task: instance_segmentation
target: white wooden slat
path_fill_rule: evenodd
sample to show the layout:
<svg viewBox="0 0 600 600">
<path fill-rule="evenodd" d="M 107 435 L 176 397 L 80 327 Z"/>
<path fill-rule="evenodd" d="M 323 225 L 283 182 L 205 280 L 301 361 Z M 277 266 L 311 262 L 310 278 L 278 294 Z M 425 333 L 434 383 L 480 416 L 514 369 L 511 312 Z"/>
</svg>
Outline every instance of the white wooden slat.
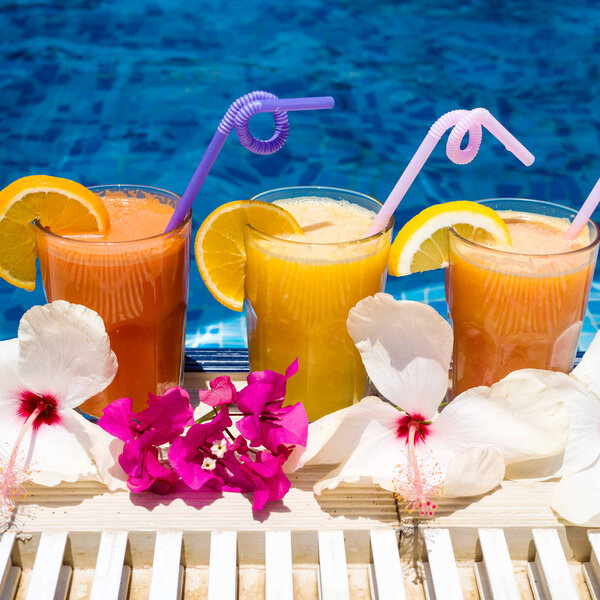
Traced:
<svg viewBox="0 0 600 600">
<path fill-rule="evenodd" d="M 463 596 L 449 532 L 447 529 L 424 529 L 423 531 L 432 581 L 433 590 L 436 600 L 462 600 Z"/>
<path fill-rule="evenodd" d="M 476 576 L 481 597 L 485 600 L 520 600 L 520 595 L 508 549 L 505 537 L 502 529 L 478 529 L 478 535 L 482 552 L 482 563 L 475 563 Z"/>
<path fill-rule="evenodd" d="M 130 568 L 125 568 L 124 562 L 128 535 L 126 531 L 104 531 L 101 536 L 90 600 L 120 600 L 125 596 L 120 594 L 124 586 L 126 592 L 128 581 L 122 582 L 124 577 L 128 580 L 130 572 Z"/>
<path fill-rule="evenodd" d="M 15 532 L 6 532 L 0 535 L 0 590 L 2 590 L 6 582 L 5 581 L 9 574 L 12 568 L 11 555 L 16 536 Z"/>
<path fill-rule="evenodd" d="M 208 600 L 235 600 L 237 596 L 237 531 L 213 531 L 211 534 L 209 567 Z"/>
<path fill-rule="evenodd" d="M 293 600 L 293 573 L 292 564 L 291 533 L 288 531 L 267 531 L 265 534 L 265 559 L 266 571 L 265 584 L 266 600 Z"/>
<path fill-rule="evenodd" d="M 21 569 L 17 566 L 11 566 L 8 570 L 4 579 L 2 587 L 0 587 L 0 600 L 14 600 L 21 575 Z"/>
<path fill-rule="evenodd" d="M 59 587 L 59 583 L 64 584 L 65 572 L 71 568 L 61 569 L 68 535 L 67 532 L 46 532 L 41 534 L 26 598 L 28 600 L 54 600 Z"/>
<path fill-rule="evenodd" d="M 371 572 L 372 588 L 372 596 L 377 600 L 405 600 L 406 596 L 404 585 L 396 535 L 393 529 L 370 530 L 370 541 L 373 560 L 373 567 Z"/>
<path fill-rule="evenodd" d="M 588 538 L 590 543 L 591 549 L 590 561 L 582 565 L 582 568 L 584 575 L 592 600 L 600 600 L 600 531 L 588 531 Z"/>
<path fill-rule="evenodd" d="M 541 584 L 541 590 L 538 589 L 538 594 L 547 600 L 578 600 L 578 595 L 568 567 L 567 561 L 563 552 L 558 533 L 555 529 L 533 529 L 532 533 L 536 551 L 535 563 L 539 580 Z M 535 583 L 532 581 L 532 588 Z"/>
<path fill-rule="evenodd" d="M 319 561 L 319 591 L 321 600 L 349 600 L 350 596 L 344 540 L 344 536 L 342 531 L 334 530 L 319 530 L 318 535 Z"/>
<path fill-rule="evenodd" d="M 181 565 L 182 531 L 158 531 L 156 536 L 153 560 L 152 573 L 149 596 L 149 600 L 179 600 L 181 596 L 183 583 L 183 569 Z"/>
</svg>

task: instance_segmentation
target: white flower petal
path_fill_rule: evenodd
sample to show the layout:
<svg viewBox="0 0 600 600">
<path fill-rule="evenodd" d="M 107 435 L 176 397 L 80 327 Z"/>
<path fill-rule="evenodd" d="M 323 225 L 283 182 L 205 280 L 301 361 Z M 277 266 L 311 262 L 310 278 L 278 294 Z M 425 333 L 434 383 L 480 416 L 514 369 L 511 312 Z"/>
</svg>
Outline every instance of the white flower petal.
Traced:
<svg viewBox="0 0 600 600">
<path fill-rule="evenodd" d="M 47 486 L 54 486 L 64 481 L 72 482 L 82 479 L 96 478 L 96 468 L 90 456 L 85 450 L 78 436 L 64 426 L 56 424 L 51 426 L 43 425 L 36 431 L 30 429 L 25 435 L 19 447 L 19 456 L 23 459 L 24 467 L 30 471 L 30 479 L 35 483 Z M 3 443 L 2 452 L 4 460 L 8 458 L 24 423 L 23 419 L 13 415 L 0 421 L 0 439 Z M 70 419 L 69 411 L 64 412 L 68 414 L 61 415 L 64 424 L 68 427 Z"/>
<path fill-rule="evenodd" d="M 393 491 L 393 479 L 397 466 L 406 464 L 407 451 L 405 441 L 397 438 L 395 428 L 386 427 L 377 421 L 370 421 L 365 428 L 360 439 L 355 446 L 351 448 L 345 461 L 314 485 L 313 489 L 315 494 L 321 494 L 323 490 L 336 488 L 341 482 L 364 485 L 375 484 L 387 490 Z"/>
<path fill-rule="evenodd" d="M 433 417 L 445 395 L 448 384 L 448 372 L 452 348 L 452 331 L 450 325 L 432 308 L 419 302 L 397 301 L 390 295 L 380 293 L 361 301 L 350 311 L 347 323 L 348 330 L 359 351 L 368 374 L 380 393 L 386 398 L 410 414 L 419 414 L 427 419 Z"/>
<path fill-rule="evenodd" d="M 598 365 L 600 365 L 600 331 L 595 336 L 580 362 L 570 375 L 580 382 L 586 384 L 594 393 L 600 399 L 600 369 Z"/>
<path fill-rule="evenodd" d="M 102 321 L 98 314 L 88 308 L 63 301 L 57 301 L 43 306 L 35 306 L 24 314 L 19 325 L 19 367 L 21 376 L 31 390 L 41 394 L 52 394 L 60 401 L 59 410 L 74 407 L 107 387 L 116 374 L 117 363 Z"/>
<path fill-rule="evenodd" d="M 469 448 L 459 453 L 448 465 L 444 485 L 444 497 L 464 497 L 481 495 L 497 487 L 504 477 L 505 467 L 504 461 L 500 453 L 496 449 L 479 447 L 481 448 Z"/>
<path fill-rule="evenodd" d="M 567 438 L 569 423 L 567 410 L 551 381 L 556 375 L 568 379 L 567 375 L 545 371 L 529 369 L 514 372 L 492 386 L 473 388 L 461 394 L 447 405 L 432 425 L 436 444 L 441 443 L 454 448 L 456 453 L 471 447 L 492 447 L 499 451 L 507 464 L 524 460 L 555 455 L 563 451 Z"/>
<path fill-rule="evenodd" d="M 573 473 L 585 468 L 595 461 L 600 455 L 600 400 L 583 384 L 573 378 L 560 373 L 542 371 L 545 383 L 553 387 L 559 394 L 567 409 L 569 417 L 569 432 L 566 446 L 563 452 L 555 456 L 537 460 L 532 460 L 512 465 L 507 469 L 507 477 L 513 479 L 533 478 L 540 479 L 555 477 Z"/>
<path fill-rule="evenodd" d="M 564 453 L 563 465 L 557 475 L 568 475 L 587 467 L 600 457 L 600 399 L 584 385 L 570 378 L 558 377 L 558 372 L 550 380 L 559 392 L 568 410 L 570 423 L 568 440 Z"/>
<path fill-rule="evenodd" d="M 512 463 L 506 467 L 505 479 L 517 480 L 526 479 L 536 481 L 541 481 L 553 478 L 556 478 L 562 466 L 564 457 L 564 451 L 556 455 L 539 459 L 535 459 Z"/>
<path fill-rule="evenodd" d="M 18 361 L 19 343 L 17 338 L 9 340 L 0 341 L 0 411 L 1 411 L 10 405 L 12 413 L 16 410 L 18 393 L 26 387 L 19 374 L 18 367 Z M 2 413 L 0 412 L 0 418 L 2 418 Z"/>
<path fill-rule="evenodd" d="M 287 472 L 291 472 L 305 465 L 330 464 L 337 464 L 344 460 L 359 441 L 370 421 L 378 421 L 383 425 L 391 422 L 402 415 L 396 408 L 375 397 L 368 397 L 354 405 L 327 415 L 309 424 L 307 444 L 306 449 L 297 447 L 290 456 L 284 468 Z"/>
<path fill-rule="evenodd" d="M 69 419 L 69 428 L 77 433 L 77 437 L 93 459 L 96 467 L 96 478 L 112 490 L 127 489 L 127 476 L 119 464 L 117 459 L 123 450 L 123 442 L 110 434 L 75 411 L 71 411 L 71 419 Z"/>
<path fill-rule="evenodd" d="M 563 477 L 556 488 L 551 501 L 551 507 L 562 517 L 573 524 L 584 525 L 600 514 L 600 459 L 586 469 L 574 474 Z"/>
</svg>

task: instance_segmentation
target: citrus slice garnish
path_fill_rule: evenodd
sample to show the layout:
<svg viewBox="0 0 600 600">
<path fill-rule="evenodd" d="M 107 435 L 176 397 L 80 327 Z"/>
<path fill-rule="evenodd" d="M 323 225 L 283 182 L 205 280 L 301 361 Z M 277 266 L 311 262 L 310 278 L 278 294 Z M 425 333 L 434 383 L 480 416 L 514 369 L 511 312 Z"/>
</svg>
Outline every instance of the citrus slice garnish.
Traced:
<svg viewBox="0 0 600 600">
<path fill-rule="evenodd" d="M 0 277 L 12 284 L 30 291 L 35 288 L 37 249 L 33 221 L 37 219 L 45 227 L 58 235 L 72 235 L 82 233 L 105 232 L 109 226 L 109 215 L 100 198 L 83 185 L 67 179 L 42 175 L 34 175 L 18 179 L 0 191 Z"/>
<path fill-rule="evenodd" d="M 255 200 L 229 202 L 219 207 L 204 220 L 195 239 L 195 257 L 202 278 L 211 293 L 220 303 L 233 310 L 241 311 L 243 307 L 245 275 L 246 253 L 244 239 L 245 228 L 248 224 L 261 232 L 274 236 L 303 233 L 301 227 L 290 213 L 277 205 Z"/>
<path fill-rule="evenodd" d="M 419 213 L 402 227 L 392 245 L 388 265 L 390 275 L 399 276 L 446 267 L 449 259 L 448 242 L 448 229 L 452 228 L 461 236 L 471 241 L 486 245 L 493 244 L 510 245 L 511 241 L 506 224 L 494 210 L 478 203 L 469 201 L 455 201 L 431 206 Z"/>
</svg>

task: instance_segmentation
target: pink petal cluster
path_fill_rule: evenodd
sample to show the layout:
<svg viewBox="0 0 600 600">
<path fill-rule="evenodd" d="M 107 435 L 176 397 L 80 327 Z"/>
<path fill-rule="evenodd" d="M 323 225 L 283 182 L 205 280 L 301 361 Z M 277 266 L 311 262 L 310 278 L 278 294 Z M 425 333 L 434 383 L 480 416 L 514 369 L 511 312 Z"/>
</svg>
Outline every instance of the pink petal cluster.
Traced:
<svg viewBox="0 0 600 600">
<path fill-rule="evenodd" d="M 161 462 L 159 446 L 173 442 L 184 430 L 187 425 L 193 423 L 193 412 L 188 393 L 182 388 L 176 387 L 169 390 L 162 396 L 149 395 L 147 408 L 138 413 L 132 411 L 132 399 L 124 398 L 114 401 L 105 408 L 98 424 L 101 428 L 124 442 L 123 451 L 119 458 L 119 464 L 128 476 L 127 485 L 132 492 L 140 492 L 148 489 L 158 493 L 168 493 L 179 479 L 179 475 L 170 467 Z"/>
<path fill-rule="evenodd" d="M 290 488 L 290 483 L 282 468 L 294 447 L 307 445 L 308 419 L 302 403 L 284 407 L 287 380 L 297 372 L 297 359 L 289 366 L 284 375 L 271 371 L 249 373 L 246 387 L 238 392 L 228 376 L 219 377 L 211 381 L 209 390 L 199 392 L 200 401 L 212 407 L 215 415 L 211 420 L 193 421 L 193 410 L 186 392 L 181 388 L 173 388 L 160 397 L 150 395 L 147 408 L 139 413 L 131 412 L 131 399 L 120 399 L 108 406 L 99 422 L 101 427 L 124 442 L 124 448 L 118 462 L 128 475 L 128 488 L 135 492 L 147 490 L 166 494 L 179 480 L 194 491 L 202 488 L 253 494 L 252 510 L 261 510 L 268 501 L 281 500 Z M 159 447 L 164 444 L 170 444 L 167 461 L 161 461 Z M 237 435 L 232 432 L 232 414 L 241 417 L 236 423 Z"/>
</svg>

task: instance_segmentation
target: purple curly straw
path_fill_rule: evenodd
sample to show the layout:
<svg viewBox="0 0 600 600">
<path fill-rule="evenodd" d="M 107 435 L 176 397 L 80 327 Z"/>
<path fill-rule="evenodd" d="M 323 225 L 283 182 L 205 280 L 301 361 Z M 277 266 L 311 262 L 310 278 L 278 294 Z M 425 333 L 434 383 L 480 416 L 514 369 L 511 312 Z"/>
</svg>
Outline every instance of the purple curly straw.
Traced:
<svg viewBox="0 0 600 600">
<path fill-rule="evenodd" d="M 526 166 L 530 166 L 534 161 L 534 156 L 501 124 L 485 108 L 477 108 L 472 110 L 455 110 L 442 115 L 432 126 L 369 228 L 366 235 L 373 235 L 385 227 L 397 207 L 443 134 L 451 127 L 453 127 L 448 139 L 446 151 L 449 159 L 457 164 L 467 164 L 476 156 L 479 150 L 482 138 L 482 125 L 486 127 L 494 136 Z M 466 148 L 461 149 L 461 142 L 467 131 L 469 135 L 469 142 Z"/>
<path fill-rule="evenodd" d="M 289 130 L 287 111 L 302 110 L 329 109 L 333 107 L 335 101 L 330 97 L 296 98 L 280 100 L 277 96 L 265 91 L 253 91 L 239 98 L 232 103 L 219 125 L 196 170 L 174 212 L 165 231 L 173 229 L 183 221 L 200 189 L 226 139 L 234 128 L 242 145 L 254 153 L 263 155 L 275 153 L 285 144 Z M 275 122 L 275 132 L 269 140 L 257 140 L 249 131 L 249 121 L 255 114 L 272 111 Z"/>
</svg>

